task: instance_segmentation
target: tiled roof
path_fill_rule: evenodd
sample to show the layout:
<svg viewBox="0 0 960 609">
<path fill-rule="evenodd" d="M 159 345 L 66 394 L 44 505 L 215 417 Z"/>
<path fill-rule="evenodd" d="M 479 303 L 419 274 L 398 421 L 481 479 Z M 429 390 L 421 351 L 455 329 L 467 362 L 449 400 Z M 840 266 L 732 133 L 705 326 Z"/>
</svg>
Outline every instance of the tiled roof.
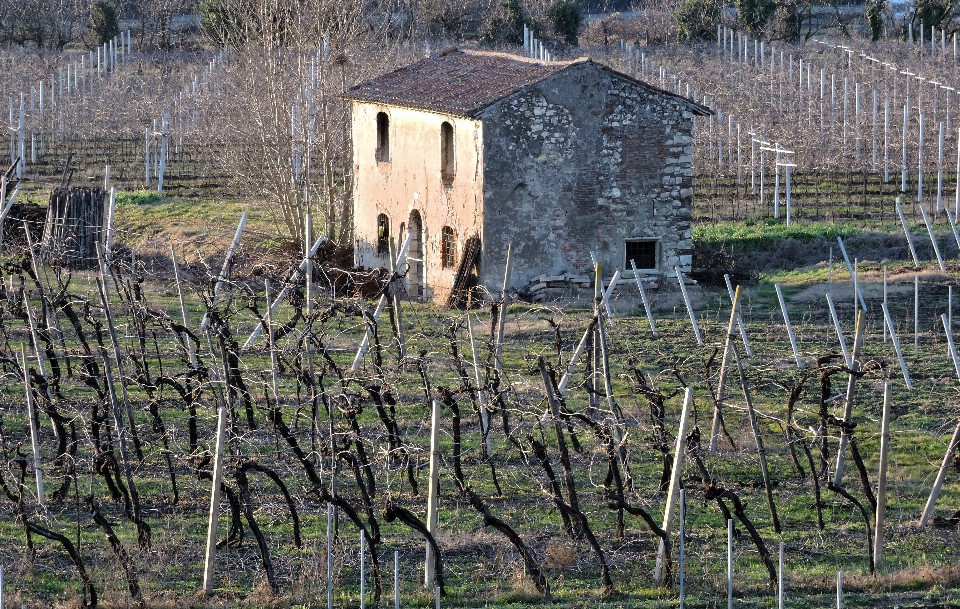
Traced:
<svg viewBox="0 0 960 609">
<path fill-rule="evenodd" d="M 347 100 L 365 101 L 471 117 L 491 104 L 515 93 L 530 85 L 548 78 L 578 64 L 592 63 L 587 57 L 568 61 L 546 62 L 506 53 L 450 49 L 421 61 L 382 75 L 348 89 L 342 97 Z M 706 116 L 712 111 L 686 98 L 658 88 L 601 65 L 604 69 L 636 84 L 681 101 L 696 114 Z"/>
<path fill-rule="evenodd" d="M 350 88 L 343 96 L 347 100 L 369 101 L 465 116 L 470 116 L 496 101 L 586 60 L 544 62 L 504 53 L 484 52 L 449 49 L 440 54 L 380 76 Z"/>
</svg>

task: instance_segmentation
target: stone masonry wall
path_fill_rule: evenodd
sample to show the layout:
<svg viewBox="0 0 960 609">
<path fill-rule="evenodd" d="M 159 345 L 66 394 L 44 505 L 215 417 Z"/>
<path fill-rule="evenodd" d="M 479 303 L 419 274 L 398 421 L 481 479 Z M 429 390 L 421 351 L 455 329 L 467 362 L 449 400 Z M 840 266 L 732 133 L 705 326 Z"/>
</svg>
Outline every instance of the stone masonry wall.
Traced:
<svg viewBox="0 0 960 609">
<path fill-rule="evenodd" d="M 630 238 L 659 239 L 659 270 L 671 274 L 675 265 L 688 272 L 691 264 L 692 142 L 692 113 L 680 100 L 622 77 L 588 61 L 499 102 L 484 111 L 484 204 L 481 282 L 493 288 L 501 282 L 507 244 L 514 243 L 513 287 L 522 287 L 535 275 L 565 271 L 590 272 L 592 251 L 608 275 L 626 266 L 624 240 Z"/>
</svg>

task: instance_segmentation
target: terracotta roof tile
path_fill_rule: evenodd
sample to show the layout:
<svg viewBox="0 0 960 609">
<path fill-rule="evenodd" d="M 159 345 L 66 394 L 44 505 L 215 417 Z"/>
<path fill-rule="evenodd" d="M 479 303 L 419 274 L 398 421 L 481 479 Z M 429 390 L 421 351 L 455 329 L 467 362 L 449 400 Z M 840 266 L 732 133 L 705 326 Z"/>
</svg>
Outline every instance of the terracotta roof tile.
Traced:
<svg viewBox="0 0 960 609">
<path fill-rule="evenodd" d="M 504 53 L 469 51 L 452 49 L 380 76 L 351 88 L 343 95 L 343 99 L 375 102 L 465 116 L 471 116 L 498 100 L 513 94 L 529 85 L 540 81 L 586 60 L 544 62 Z"/>
</svg>

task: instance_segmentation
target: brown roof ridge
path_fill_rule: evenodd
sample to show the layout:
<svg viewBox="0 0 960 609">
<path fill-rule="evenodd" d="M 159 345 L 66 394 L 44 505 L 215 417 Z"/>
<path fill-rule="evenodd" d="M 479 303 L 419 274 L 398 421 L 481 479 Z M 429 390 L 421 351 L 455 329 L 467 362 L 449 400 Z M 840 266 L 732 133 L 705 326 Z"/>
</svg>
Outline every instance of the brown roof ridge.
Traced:
<svg viewBox="0 0 960 609">
<path fill-rule="evenodd" d="M 339 96 L 345 100 L 376 102 L 388 105 L 431 111 L 472 118 L 495 102 L 508 97 L 531 85 L 548 80 L 574 67 L 593 65 L 634 84 L 676 100 L 698 115 L 707 116 L 712 114 L 710 109 L 681 95 L 662 89 L 585 56 L 565 61 L 544 61 L 507 52 L 447 47 L 441 51 L 414 63 L 403 66 L 352 87 Z"/>
<path fill-rule="evenodd" d="M 558 60 L 546 61 L 517 54 L 503 51 L 492 51 L 466 48 L 464 49 L 454 47 L 453 49 L 448 49 L 449 52 L 457 52 L 469 55 L 480 56 L 495 57 L 507 59 L 515 61 L 547 66 L 553 66 L 566 67 L 585 62 L 592 61 L 589 57 L 583 56 L 568 60 Z"/>
</svg>

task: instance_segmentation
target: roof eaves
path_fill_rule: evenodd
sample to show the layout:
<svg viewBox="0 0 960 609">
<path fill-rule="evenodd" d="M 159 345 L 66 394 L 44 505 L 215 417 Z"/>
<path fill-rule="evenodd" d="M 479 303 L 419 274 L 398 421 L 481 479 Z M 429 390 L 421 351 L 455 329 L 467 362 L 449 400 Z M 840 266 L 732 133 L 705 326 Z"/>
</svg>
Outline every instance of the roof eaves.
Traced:
<svg viewBox="0 0 960 609">
<path fill-rule="evenodd" d="M 338 95 L 341 100 L 356 102 L 375 104 L 412 110 L 423 111 L 439 114 L 453 116 L 463 118 L 475 118 L 476 114 L 476 110 L 464 111 L 456 111 L 448 109 L 439 109 L 423 105 L 399 102 L 369 97 L 351 96 L 346 93 Z"/>
</svg>

